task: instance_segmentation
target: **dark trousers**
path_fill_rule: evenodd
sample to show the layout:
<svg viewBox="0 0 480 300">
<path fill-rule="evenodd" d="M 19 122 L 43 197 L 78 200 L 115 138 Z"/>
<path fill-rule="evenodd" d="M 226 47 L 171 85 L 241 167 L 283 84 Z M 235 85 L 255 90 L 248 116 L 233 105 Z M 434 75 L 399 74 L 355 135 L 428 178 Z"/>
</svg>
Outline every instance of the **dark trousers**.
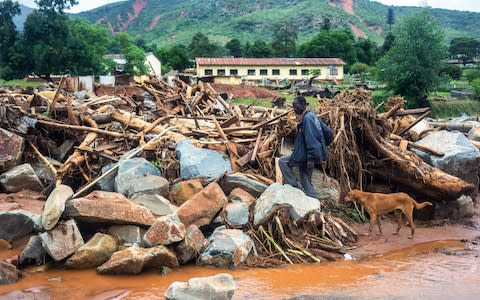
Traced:
<svg viewBox="0 0 480 300">
<path fill-rule="evenodd" d="M 284 184 L 288 184 L 294 187 L 299 187 L 295 176 L 293 172 L 293 167 L 298 166 L 300 175 L 300 182 L 306 195 L 311 197 L 318 198 L 318 196 L 314 190 L 311 180 L 312 175 L 313 171 L 313 168 L 308 169 L 306 165 L 295 165 L 290 163 L 291 155 L 283 157 L 279 159 L 279 166 L 281 170 L 283 177 Z"/>
</svg>

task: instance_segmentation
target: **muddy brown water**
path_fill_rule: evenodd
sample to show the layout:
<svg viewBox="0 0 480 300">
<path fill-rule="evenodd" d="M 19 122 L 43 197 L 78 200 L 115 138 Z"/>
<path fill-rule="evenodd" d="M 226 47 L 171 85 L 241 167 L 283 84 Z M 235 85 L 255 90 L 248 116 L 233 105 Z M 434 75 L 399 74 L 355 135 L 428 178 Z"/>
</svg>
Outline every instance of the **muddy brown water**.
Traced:
<svg viewBox="0 0 480 300">
<path fill-rule="evenodd" d="M 471 227 L 453 225 L 418 228 L 414 240 L 408 239 L 408 230 L 401 232 L 401 236 L 390 236 L 396 226 L 387 222 L 384 226 L 384 237 L 362 237 L 358 247 L 350 252 L 357 260 L 309 265 L 284 266 L 276 269 L 255 269 L 223 270 L 207 267 L 187 266 L 173 271 L 164 277 L 157 272 L 151 272 L 137 276 L 101 276 L 96 274 L 95 270 L 75 271 L 59 269 L 51 269 L 45 272 L 28 274 L 16 284 L 0 286 L 0 299 L 23 299 L 13 297 L 12 292 L 27 290 L 35 294 L 36 299 L 114 299 L 163 299 L 163 293 L 173 281 L 185 281 L 194 277 L 208 276 L 224 272 L 232 274 L 238 286 L 233 299 L 390 299 L 394 298 L 419 299 L 480 299 L 480 249 L 477 244 L 466 249 L 462 239 L 471 239 L 480 236 L 479 226 Z M 19 253 L 17 248 L 12 250 L 0 250 L 0 258 L 7 258 Z M 359 232 L 366 231 L 364 225 L 358 227 Z"/>
</svg>

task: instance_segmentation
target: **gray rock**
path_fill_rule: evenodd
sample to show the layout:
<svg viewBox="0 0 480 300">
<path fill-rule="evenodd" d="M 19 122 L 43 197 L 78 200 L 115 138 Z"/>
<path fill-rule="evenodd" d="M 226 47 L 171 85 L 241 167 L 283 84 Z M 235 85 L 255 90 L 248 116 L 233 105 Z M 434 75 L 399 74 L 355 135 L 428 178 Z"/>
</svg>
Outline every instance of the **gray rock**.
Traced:
<svg viewBox="0 0 480 300">
<path fill-rule="evenodd" d="M 0 175 L 0 183 L 4 190 L 10 193 L 14 193 L 18 192 L 22 190 L 43 191 L 44 187 L 34 170 L 30 164 L 23 164 L 13 168 L 6 172 Z"/>
<path fill-rule="evenodd" d="M 96 233 L 90 240 L 76 251 L 74 255 L 67 260 L 65 265 L 69 268 L 78 269 L 95 268 L 99 266 L 109 260 L 113 253 L 117 251 L 118 247 L 117 241 L 109 235 L 100 233 Z"/>
<path fill-rule="evenodd" d="M 473 216 L 475 212 L 474 207 L 474 203 L 471 197 L 463 195 L 457 199 L 456 202 L 458 206 L 458 217 L 459 219 L 472 217 Z"/>
<path fill-rule="evenodd" d="M 149 209 L 153 214 L 157 216 L 161 216 L 168 215 L 174 212 L 178 207 L 174 205 L 168 200 L 162 196 L 157 194 L 145 193 L 136 193 L 129 198 L 134 202 L 135 202 Z"/>
<path fill-rule="evenodd" d="M 116 171 L 115 171 L 103 178 L 97 183 L 101 190 L 107 192 L 115 192 L 115 179 L 117 175 L 118 170 Z M 106 165 L 102 167 L 102 175 L 106 173 L 108 171 L 116 165 L 112 163 Z"/>
<path fill-rule="evenodd" d="M 480 142 L 480 126 L 476 127 L 472 127 L 470 131 L 468 133 L 468 139 L 475 141 Z"/>
<path fill-rule="evenodd" d="M 111 226 L 108 230 L 108 233 L 121 239 L 124 243 L 141 245 L 143 243 L 142 239 L 146 231 L 145 229 L 138 227 L 140 226 L 128 225 L 113 225 L 115 226 Z"/>
<path fill-rule="evenodd" d="M 42 241 L 43 246 L 49 255 L 57 262 L 62 260 L 66 258 L 74 253 L 83 245 L 84 245 L 84 241 L 75 221 L 73 219 L 63 222 L 58 223 L 56 227 L 52 230 L 40 234 Z"/>
<path fill-rule="evenodd" d="M 119 162 L 119 166 L 115 180 L 115 191 L 123 194 L 127 196 L 132 188 L 131 186 L 136 184 L 137 181 L 147 175 L 152 175 L 161 176 L 160 170 L 144 158 L 131 158 L 133 159 L 123 160 Z"/>
<path fill-rule="evenodd" d="M 4 260 L 0 260 L 0 285 L 5 284 L 11 284 L 17 282 L 19 278 L 20 274 L 20 273 L 15 266 L 11 264 Z"/>
<path fill-rule="evenodd" d="M 237 201 L 244 202 L 248 204 L 248 206 L 252 205 L 256 200 L 256 198 L 254 197 L 249 193 L 240 188 L 234 188 L 228 197 L 229 200 L 232 201 Z"/>
<path fill-rule="evenodd" d="M 219 183 L 225 193 L 228 194 L 232 192 L 236 188 L 240 188 L 244 190 L 249 193 L 256 198 L 260 196 L 268 187 L 268 186 L 258 181 L 244 175 L 238 174 L 228 174 L 222 178 Z"/>
<path fill-rule="evenodd" d="M 187 282 L 176 282 L 172 283 L 164 294 L 165 298 L 168 300 L 201 300 L 205 299 L 226 300 L 232 299 L 236 288 L 236 286 L 232 275 L 228 274 L 217 274 L 217 275 L 208 277 L 191 279 Z"/>
<path fill-rule="evenodd" d="M 249 207 L 248 203 L 244 202 L 240 202 L 238 201 L 236 202 L 228 203 L 224 209 L 225 213 L 225 221 L 227 222 L 234 227 L 241 227 L 247 224 L 249 220 Z"/>
<path fill-rule="evenodd" d="M 45 249 L 43 248 L 41 236 L 36 235 L 35 236 L 31 236 L 27 244 L 20 255 L 19 262 L 20 266 L 25 266 L 31 264 L 41 265 L 45 263 L 46 253 Z"/>
<path fill-rule="evenodd" d="M 146 232 L 144 238 L 145 243 L 149 246 L 164 245 L 169 245 L 175 242 L 178 242 L 184 239 L 186 231 L 184 224 L 180 220 L 177 215 L 171 214 L 173 215 L 163 216 L 159 217 Z"/>
<path fill-rule="evenodd" d="M 147 175 L 139 178 L 135 180 L 134 184 L 131 184 L 128 191 L 128 197 L 131 198 L 131 196 L 137 193 L 142 193 L 157 194 L 163 197 L 168 197 L 169 193 L 169 182 L 164 177 L 158 176 L 147 174 Z"/>
<path fill-rule="evenodd" d="M 185 239 L 179 243 L 176 248 L 175 251 L 180 264 L 185 264 L 197 258 L 200 254 L 208 245 L 208 241 L 203 234 L 199 228 L 195 225 L 190 225 L 186 230 Z"/>
<path fill-rule="evenodd" d="M 76 141 L 71 139 L 66 139 L 58 148 L 58 154 L 56 158 L 56 159 L 60 161 L 64 161 L 65 157 L 66 157 L 68 152 L 70 152 L 75 144 Z"/>
<path fill-rule="evenodd" d="M 341 189 L 339 183 L 334 179 L 325 175 L 322 171 L 318 169 L 314 169 L 312 176 L 312 184 L 317 195 L 319 200 L 323 200 L 330 201 L 337 203 L 340 201 L 340 195 Z M 298 168 L 294 168 L 294 173 L 297 178 L 298 183 L 299 181 L 299 172 Z"/>
<path fill-rule="evenodd" d="M 24 139 L 21 137 L 9 131 L 0 128 L 0 172 L 5 172 L 14 167 L 20 164 L 23 153 L 24 147 Z"/>
<path fill-rule="evenodd" d="M 289 185 L 283 185 L 275 183 L 268 187 L 268 189 L 259 197 L 255 203 L 254 212 L 254 226 L 257 226 L 268 220 L 275 206 L 279 204 L 288 205 L 290 208 L 289 212 L 291 217 L 295 220 L 298 220 L 303 217 L 309 212 L 315 210 L 320 210 L 320 202 L 316 199 L 305 195 L 304 192 Z"/>
<path fill-rule="evenodd" d="M 236 268 L 245 261 L 254 246 L 253 242 L 250 237 L 241 230 L 235 229 L 225 229 L 221 228 L 215 230 L 213 234 L 209 238 L 209 246 L 204 250 L 200 256 L 200 263 L 207 265 L 213 265 L 222 268 L 229 268 L 231 269 Z"/>
<path fill-rule="evenodd" d="M 65 209 L 65 205 L 66 201 L 70 199 L 74 195 L 73 190 L 69 186 L 65 185 L 59 185 L 51 192 L 45 204 L 45 205 L 42 217 L 42 225 L 46 230 L 50 230 L 54 228 L 61 216 Z"/>
<path fill-rule="evenodd" d="M 470 195 L 474 199 L 478 192 L 479 180 L 478 176 L 480 163 L 480 150 L 472 144 L 461 132 L 438 131 L 431 133 L 416 143 L 444 153 L 446 154 L 442 157 L 430 155 L 420 151 L 415 151 L 423 160 L 434 167 L 438 168 L 447 173 L 462 179 L 469 183 L 474 184 L 475 188 L 474 194 Z"/>
<path fill-rule="evenodd" d="M 180 162 L 180 176 L 186 179 L 190 179 L 194 177 L 203 176 L 213 179 L 218 177 L 226 172 L 232 172 L 231 163 L 229 158 L 223 154 L 217 151 L 195 147 L 189 140 L 183 140 L 176 145 L 176 155 Z"/>
<path fill-rule="evenodd" d="M 110 259 L 105 263 L 97 268 L 97 272 L 101 274 L 138 274 L 142 272 L 142 270 L 152 268 L 160 269 L 165 266 L 170 267 L 178 267 L 179 265 L 174 252 L 162 245 L 151 248 L 148 249 L 135 247 L 131 247 L 114 253 Z"/>
<path fill-rule="evenodd" d="M 14 210 L 16 211 L 0 212 L 0 238 L 9 241 L 13 241 L 20 238 L 24 237 L 31 233 L 35 231 L 36 227 L 34 219 L 35 215 L 27 211 L 21 210 Z"/>
</svg>

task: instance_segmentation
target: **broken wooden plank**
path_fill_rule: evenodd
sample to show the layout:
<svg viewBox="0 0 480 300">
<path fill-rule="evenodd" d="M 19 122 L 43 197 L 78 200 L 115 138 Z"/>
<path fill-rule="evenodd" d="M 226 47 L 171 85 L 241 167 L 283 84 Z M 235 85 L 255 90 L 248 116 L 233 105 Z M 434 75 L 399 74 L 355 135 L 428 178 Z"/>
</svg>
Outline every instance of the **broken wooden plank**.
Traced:
<svg viewBox="0 0 480 300">
<path fill-rule="evenodd" d="M 404 129 L 397 135 L 402 136 L 407 132 L 413 127 L 425 118 L 430 114 L 430 111 L 428 111 L 425 113 L 414 121 L 414 122 Z"/>
<path fill-rule="evenodd" d="M 260 128 L 255 144 L 253 151 L 252 156 L 250 160 L 252 162 L 256 160 L 257 153 L 260 146 L 263 130 L 263 128 Z"/>
</svg>

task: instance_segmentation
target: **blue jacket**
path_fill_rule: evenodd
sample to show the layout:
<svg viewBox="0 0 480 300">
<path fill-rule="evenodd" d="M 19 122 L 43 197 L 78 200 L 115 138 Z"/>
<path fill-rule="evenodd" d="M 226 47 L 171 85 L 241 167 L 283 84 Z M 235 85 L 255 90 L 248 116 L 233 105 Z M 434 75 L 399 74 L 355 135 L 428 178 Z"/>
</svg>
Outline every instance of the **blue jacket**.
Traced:
<svg viewBox="0 0 480 300">
<path fill-rule="evenodd" d="M 328 151 L 327 147 L 333 140 L 333 132 L 325 123 L 318 118 L 316 114 L 310 111 L 307 111 L 298 125 L 294 144 L 294 148 L 290 163 L 302 165 L 307 163 L 307 161 L 312 161 L 316 163 L 327 160 Z"/>
</svg>

